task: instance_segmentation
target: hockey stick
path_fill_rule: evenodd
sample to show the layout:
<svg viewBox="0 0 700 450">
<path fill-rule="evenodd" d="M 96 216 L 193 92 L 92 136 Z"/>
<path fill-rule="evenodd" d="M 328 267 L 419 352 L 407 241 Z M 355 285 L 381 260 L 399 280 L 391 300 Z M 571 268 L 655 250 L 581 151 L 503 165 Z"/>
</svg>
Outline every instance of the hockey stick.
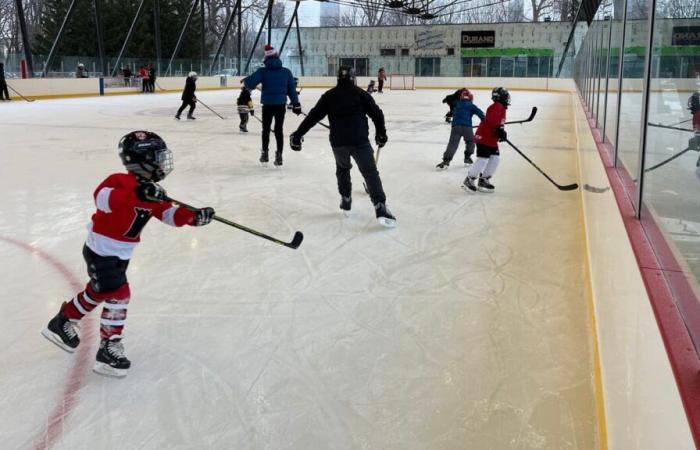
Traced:
<svg viewBox="0 0 700 450">
<path fill-rule="evenodd" d="M 223 120 L 226 120 L 226 118 L 222 116 L 215 111 L 199 99 L 196 99 L 196 101 L 200 103 L 206 108 Z"/>
<path fill-rule="evenodd" d="M 686 123 L 692 120 L 692 118 L 690 118 L 679 122 L 673 123 L 675 124 L 671 124 L 668 126 L 676 126 L 681 124 Z"/>
<path fill-rule="evenodd" d="M 689 132 L 693 133 L 695 131 L 693 129 L 685 128 L 678 127 L 660 124 L 654 123 L 649 122 L 648 125 L 650 126 L 668 129 L 682 131 Z"/>
<path fill-rule="evenodd" d="M 530 159 L 513 144 L 508 140 L 504 140 L 519 154 L 534 167 L 546 178 L 554 185 L 560 190 L 565 191 L 569 191 L 574 190 L 578 188 L 578 184 L 576 183 L 571 184 L 567 185 L 561 185 L 557 183 L 551 178 Z"/>
<path fill-rule="evenodd" d="M 257 120 L 262 124 L 263 123 L 262 119 L 261 119 L 257 116 L 253 114 L 249 114 Z"/>
<path fill-rule="evenodd" d="M 28 102 L 33 102 L 36 100 L 34 99 L 30 99 L 26 97 L 25 97 L 16 90 L 11 86 L 10 86 L 8 82 L 7 87 L 17 95 L 23 99 Z"/>
<path fill-rule="evenodd" d="M 271 241 L 289 248 L 296 249 L 300 246 L 304 238 L 303 234 L 299 231 L 296 231 L 291 242 L 285 242 L 247 227 L 228 220 L 224 218 L 214 215 L 213 220 L 223 223 L 267 240 Z M 198 209 L 166 196 L 165 200 L 193 211 Z"/>
<path fill-rule="evenodd" d="M 322 122 L 318 122 L 318 124 L 319 124 L 327 129 L 331 130 L 330 129 L 330 127 Z M 306 117 L 308 117 L 307 113 L 301 112 L 302 115 Z"/>
<path fill-rule="evenodd" d="M 381 147 L 378 147 L 377 150 L 375 157 L 375 165 L 379 164 L 378 163 Z M 369 195 L 369 191 L 367 186 L 365 182 L 363 180 L 363 187 L 366 193 Z"/>
<path fill-rule="evenodd" d="M 530 115 L 527 119 L 523 120 L 513 121 L 509 122 L 505 122 L 504 125 L 516 124 L 520 124 L 532 121 L 534 119 L 538 109 L 537 107 L 533 107 L 531 111 Z"/>
<path fill-rule="evenodd" d="M 525 123 L 534 120 L 536 114 L 538 110 L 538 108 L 537 107 L 533 107 L 529 116 L 527 119 L 514 121 L 506 122 L 505 121 L 504 125 L 519 124 Z M 473 125 L 472 128 L 474 128 L 478 127 L 478 125 Z"/>
<path fill-rule="evenodd" d="M 689 147 L 685 149 L 676 154 L 657 164 L 653 166 L 646 169 L 645 168 L 645 172 L 648 172 L 656 169 L 670 162 L 691 150 L 691 147 Z"/>
</svg>

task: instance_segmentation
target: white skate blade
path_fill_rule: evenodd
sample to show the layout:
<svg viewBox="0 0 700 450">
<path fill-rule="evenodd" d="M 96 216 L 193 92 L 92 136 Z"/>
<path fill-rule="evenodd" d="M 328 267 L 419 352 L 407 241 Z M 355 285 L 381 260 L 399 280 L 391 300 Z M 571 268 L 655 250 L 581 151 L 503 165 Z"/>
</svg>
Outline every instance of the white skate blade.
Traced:
<svg viewBox="0 0 700 450">
<path fill-rule="evenodd" d="M 445 167 L 441 167 L 443 168 L 437 167 L 435 168 L 437 172 L 445 171 L 447 170 L 449 166 Z"/>
<path fill-rule="evenodd" d="M 394 219 L 389 219 L 385 217 L 378 217 L 377 220 L 379 224 L 387 228 L 392 228 L 396 227 L 396 220 Z"/>
<path fill-rule="evenodd" d="M 67 345 L 61 340 L 59 336 L 58 336 L 52 332 L 47 328 L 41 331 L 42 336 L 43 336 L 49 341 L 53 343 L 60 348 L 69 353 L 74 353 L 77 348 L 73 348 Z"/>
<path fill-rule="evenodd" d="M 268 163 L 266 162 L 262 162 L 260 163 L 262 167 L 266 168 L 268 167 Z"/>
<path fill-rule="evenodd" d="M 495 190 L 490 190 L 482 188 L 477 188 L 479 192 L 484 193 L 491 194 L 495 192 Z"/>
<path fill-rule="evenodd" d="M 93 368 L 93 372 L 102 375 L 111 377 L 120 378 L 126 377 L 128 369 L 118 369 L 114 368 L 107 364 L 99 362 L 96 362 Z"/>
<path fill-rule="evenodd" d="M 345 218 L 349 218 L 351 216 L 351 212 L 348 210 L 342 210 L 341 208 L 341 212 Z"/>
</svg>

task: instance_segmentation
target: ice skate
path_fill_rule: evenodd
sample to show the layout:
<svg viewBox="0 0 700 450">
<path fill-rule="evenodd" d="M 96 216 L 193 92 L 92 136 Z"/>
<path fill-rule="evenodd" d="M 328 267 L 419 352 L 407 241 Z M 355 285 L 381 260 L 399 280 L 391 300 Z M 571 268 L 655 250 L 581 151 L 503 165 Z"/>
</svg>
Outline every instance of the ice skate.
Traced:
<svg viewBox="0 0 700 450">
<path fill-rule="evenodd" d="M 67 352 L 74 353 L 80 342 L 77 324 L 73 322 L 62 314 L 63 306 L 62 307 L 58 314 L 51 319 L 45 329 L 41 333 L 45 338 Z"/>
<path fill-rule="evenodd" d="M 176 115 L 173 117 L 177 120 L 181 120 L 181 116 L 180 115 Z"/>
<path fill-rule="evenodd" d="M 246 133 L 248 132 L 246 125 L 240 125 L 239 127 L 239 131 Z"/>
<path fill-rule="evenodd" d="M 465 153 L 464 162 L 464 166 L 467 167 L 473 164 L 473 160 L 470 155 L 466 155 Z"/>
<path fill-rule="evenodd" d="M 472 192 L 477 192 L 476 179 L 477 178 L 472 178 L 468 176 L 464 181 L 461 186 L 465 191 Z"/>
<path fill-rule="evenodd" d="M 115 377 L 125 377 L 131 364 L 125 355 L 123 345 L 120 339 L 102 339 L 96 357 L 96 362 L 93 368 L 93 372 L 103 375 Z"/>
<path fill-rule="evenodd" d="M 282 153 L 281 152 L 277 152 L 275 156 L 274 165 L 274 166 L 279 168 L 280 167 L 283 165 Z"/>
<path fill-rule="evenodd" d="M 196 118 L 192 115 L 188 115 L 187 118 L 187 120 L 196 120 Z"/>
<path fill-rule="evenodd" d="M 495 187 L 490 183 L 488 178 L 480 178 L 478 182 L 478 189 L 480 192 L 489 193 L 493 193 L 495 189 Z"/>
<path fill-rule="evenodd" d="M 396 226 L 396 218 L 393 216 L 384 203 L 375 203 L 375 209 L 376 217 L 379 223 L 383 226 L 388 228 L 392 228 Z"/>
<path fill-rule="evenodd" d="M 265 167 L 267 167 L 269 160 L 268 151 L 264 150 L 261 153 L 260 159 L 259 160 L 261 164 Z"/>
<path fill-rule="evenodd" d="M 341 201 L 340 206 L 339 206 L 345 217 L 349 217 L 350 215 L 351 206 L 352 202 L 352 198 L 350 197 L 341 196 Z"/>
<path fill-rule="evenodd" d="M 443 161 L 437 165 L 436 166 L 436 170 L 440 171 L 447 170 L 449 167 L 449 162 L 447 161 Z"/>
</svg>

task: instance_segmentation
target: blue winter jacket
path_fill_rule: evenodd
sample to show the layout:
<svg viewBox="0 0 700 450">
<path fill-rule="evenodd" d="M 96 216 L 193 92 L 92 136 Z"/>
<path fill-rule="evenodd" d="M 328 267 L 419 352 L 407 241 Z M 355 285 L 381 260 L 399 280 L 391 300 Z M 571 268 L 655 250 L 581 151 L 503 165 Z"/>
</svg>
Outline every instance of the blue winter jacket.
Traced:
<svg viewBox="0 0 700 450">
<path fill-rule="evenodd" d="M 247 88 L 251 90 L 255 89 L 257 85 L 262 83 L 261 103 L 264 105 L 285 105 L 288 96 L 293 104 L 299 104 L 294 77 L 289 69 L 283 67 L 281 60 L 277 57 L 268 57 L 264 63 L 264 67 L 259 69 L 251 75 L 244 79 L 244 83 Z"/>
<path fill-rule="evenodd" d="M 452 126 L 461 126 L 472 127 L 472 116 L 477 115 L 482 121 L 485 117 L 483 111 L 476 107 L 469 99 L 465 99 L 458 101 L 455 107 L 452 120 Z"/>
</svg>

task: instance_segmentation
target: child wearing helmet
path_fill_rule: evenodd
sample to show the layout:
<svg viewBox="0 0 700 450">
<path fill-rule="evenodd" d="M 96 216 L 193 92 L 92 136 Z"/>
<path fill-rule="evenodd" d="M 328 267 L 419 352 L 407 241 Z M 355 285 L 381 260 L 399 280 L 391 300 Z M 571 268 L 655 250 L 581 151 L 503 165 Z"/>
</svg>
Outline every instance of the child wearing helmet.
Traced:
<svg viewBox="0 0 700 450">
<path fill-rule="evenodd" d="M 123 345 L 121 341 L 130 297 L 130 290 L 126 275 L 126 271 L 134 249 L 139 244 L 141 232 L 152 216 L 171 226 L 181 227 L 185 225 L 202 226 L 210 223 L 215 211 L 209 207 L 196 210 L 178 208 L 166 200 L 166 191 L 156 183 L 165 178 L 173 169 L 172 153 L 157 134 L 146 131 L 135 131 L 124 136 L 119 143 L 119 155 L 128 172 L 111 174 L 97 187 L 93 194 L 96 208 L 88 228 L 88 235 L 83 248 L 83 254 L 90 280 L 84 289 L 62 305 L 58 313 L 49 322 L 42 335 L 65 351 L 74 353 L 80 342 L 76 323 L 99 305 L 103 305 L 100 323 L 100 333 L 101 341 L 93 370 L 100 374 L 119 377 L 125 376 L 131 364 L 125 355 Z"/>
<path fill-rule="evenodd" d="M 484 192 L 493 192 L 495 188 L 490 181 L 496 170 L 500 161 L 498 142 L 506 140 L 507 136 L 504 126 L 507 108 L 510 104 L 510 94 L 504 87 L 497 87 L 492 90 L 492 97 L 493 103 L 488 107 L 485 117 L 479 125 L 474 139 L 477 147 L 477 159 L 469 170 L 467 176 L 462 185 L 463 189 L 473 192 L 479 191 Z"/>
<path fill-rule="evenodd" d="M 182 104 L 175 116 L 176 120 L 180 120 L 181 114 L 185 108 L 189 106 L 189 109 L 187 117 L 188 120 L 195 120 L 193 113 L 196 107 L 196 103 L 197 99 L 195 93 L 196 90 L 197 72 L 190 72 L 187 77 L 181 98 Z"/>
<path fill-rule="evenodd" d="M 254 106 L 251 95 L 251 91 L 243 85 L 241 89 L 240 93 L 237 99 L 237 107 L 240 119 L 239 130 L 242 132 L 248 132 L 247 128 L 247 124 L 249 120 L 249 114 L 254 116 Z"/>
<path fill-rule="evenodd" d="M 473 163 L 472 156 L 474 152 L 474 137 L 473 132 L 472 117 L 476 114 L 483 122 L 484 118 L 484 112 L 473 104 L 473 94 L 466 88 L 460 91 L 460 98 L 455 104 L 449 141 L 440 163 L 436 167 L 437 170 L 444 170 L 448 168 L 451 161 L 454 156 L 459 145 L 460 139 L 463 139 L 465 143 L 464 162 L 465 166 Z"/>
</svg>

